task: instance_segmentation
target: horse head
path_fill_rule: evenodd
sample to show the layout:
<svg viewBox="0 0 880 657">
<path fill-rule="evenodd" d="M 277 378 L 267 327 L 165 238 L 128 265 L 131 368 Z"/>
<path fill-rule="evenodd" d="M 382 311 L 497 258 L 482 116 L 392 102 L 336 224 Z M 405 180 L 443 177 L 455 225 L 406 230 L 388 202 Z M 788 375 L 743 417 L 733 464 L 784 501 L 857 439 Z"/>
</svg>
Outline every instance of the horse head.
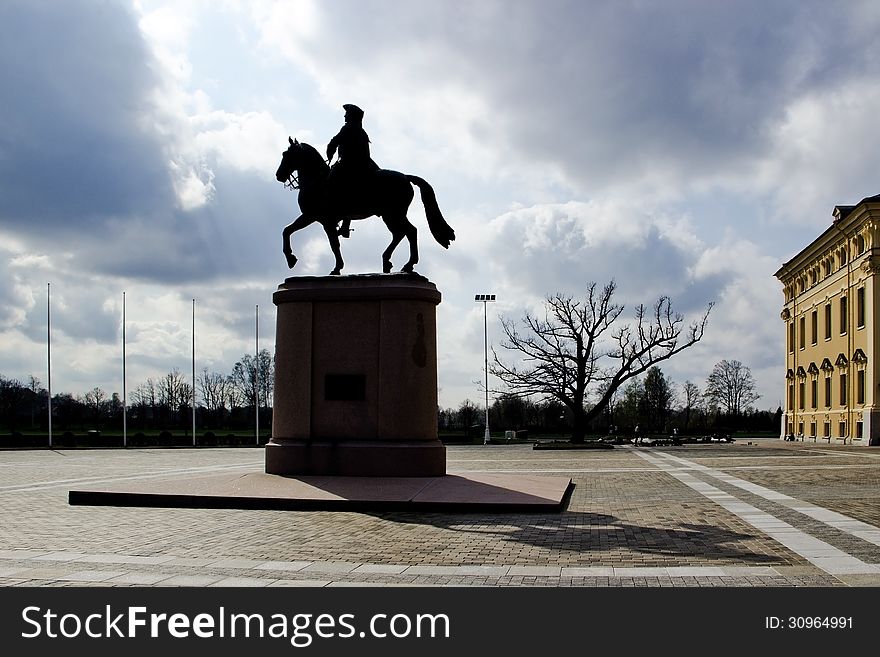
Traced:
<svg viewBox="0 0 880 657">
<path fill-rule="evenodd" d="M 296 140 L 289 138 L 289 146 L 287 150 L 283 152 L 281 162 L 276 172 L 276 178 L 279 182 L 288 183 L 292 175 L 299 165 L 298 159 L 300 148 L 300 143 Z"/>
</svg>

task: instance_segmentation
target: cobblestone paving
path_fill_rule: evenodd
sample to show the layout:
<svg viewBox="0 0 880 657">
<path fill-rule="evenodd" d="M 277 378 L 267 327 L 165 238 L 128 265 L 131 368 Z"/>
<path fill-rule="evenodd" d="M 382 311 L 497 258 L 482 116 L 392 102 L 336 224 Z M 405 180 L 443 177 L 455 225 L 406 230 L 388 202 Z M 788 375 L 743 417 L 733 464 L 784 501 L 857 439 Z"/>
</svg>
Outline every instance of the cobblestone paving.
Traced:
<svg viewBox="0 0 880 657">
<path fill-rule="evenodd" d="M 678 463 L 657 467 L 627 448 L 608 450 L 540 451 L 520 446 L 449 446 L 447 472 L 524 472 L 571 476 L 576 485 L 566 512 L 554 514 L 476 514 L 354 513 L 129 508 L 68 506 L 67 491 L 108 480 L 179 478 L 193 473 L 261 471 L 261 449 L 0 451 L 0 585 L 203 586 L 467 585 L 492 586 L 827 586 L 880 585 L 880 570 L 850 575 L 832 575 L 674 477 L 663 468 L 678 468 L 872 566 L 880 563 L 880 547 Z M 639 448 L 658 455 L 667 453 L 880 527 L 880 450 L 762 440 L 756 444 Z"/>
</svg>

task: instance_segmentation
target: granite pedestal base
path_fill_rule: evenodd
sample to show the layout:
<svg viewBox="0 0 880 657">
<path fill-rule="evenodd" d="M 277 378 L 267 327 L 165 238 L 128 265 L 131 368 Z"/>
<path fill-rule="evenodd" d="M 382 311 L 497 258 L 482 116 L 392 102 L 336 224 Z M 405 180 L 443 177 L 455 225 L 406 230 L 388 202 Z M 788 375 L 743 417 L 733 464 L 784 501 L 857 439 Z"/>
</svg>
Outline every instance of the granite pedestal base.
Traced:
<svg viewBox="0 0 880 657">
<path fill-rule="evenodd" d="M 437 435 L 437 403 L 436 308 L 442 298 L 435 285 L 420 275 L 395 273 L 347 276 L 291 277 L 281 284 L 272 299 L 277 308 L 274 398 L 272 438 L 266 447 L 266 473 L 286 476 L 303 475 L 398 477 L 439 476 L 445 474 L 445 449 Z"/>
</svg>

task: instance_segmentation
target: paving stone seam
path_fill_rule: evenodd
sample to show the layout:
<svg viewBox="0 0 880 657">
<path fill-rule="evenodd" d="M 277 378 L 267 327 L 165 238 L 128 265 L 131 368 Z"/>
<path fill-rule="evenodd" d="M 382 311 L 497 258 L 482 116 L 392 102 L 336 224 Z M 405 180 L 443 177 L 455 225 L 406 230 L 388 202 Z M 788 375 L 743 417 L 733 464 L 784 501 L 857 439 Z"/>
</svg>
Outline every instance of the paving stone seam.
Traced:
<svg viewBox="0 0 880 657">
<path fill-rule="evenodd" d="M 869 524 L 831 510 L 795 498 L 754 483 L 731 476 L 721 471 L 694 463 L 698 471 L 703 472 L 709 476 L 756 495 L 770 501 L 778 503 L 829 526 L 873 544 L 880 547 L 880 529 Z M 690 462 L 686 459 L 662 452 L 658 454 L 678 464 L 686 464 Z"/>
<path fill-rule="evenodd" d="M 479 565 L 445 565 L 365 564 L 345 562 L 304 562 L 254 561 L 233 566 L 231 562 L 248 560 L 217 560 L 207 564 L 187 564 L 186 560 L 171 556 L 151 557 L 157 561 L 150 563 L 134 561 L 150 557 L 119 555 L 104 556 L 54 552 L 41 555 L 28 551 L 30 556 L 16 555 L 16 550 L 0 551 L 0 560 L 33 563 L 43 566 L 50 561 L 82 571 L 81 566 L 98 564 L 125 565 L 185 566 L 223 571 L 257 570 L 267 572 L 325 573 L 365 575 L 452 575 L 470 577 L 518 575 L 569 577 L 630 577 L 635 575 L 676 577 L 681 576 L 708 577 L 778 575 L 779 569 L 768 566 L 631 566 L 613 567 L 599 566 Z M 0 569 L 0 576 L 8 577 L 15 573 L 34 569 L 27 566 L 11 566 Z M 180 573 L 167 573 L 167 577 L 184 576 Z M 126 571 L 126 573 L 149 574 L 138 571 Z"/>
<path fill-rule="evenodd" d="M 880 574 L 880 567 L 865 562 L 808 534 L 785 522 L 689 474 L 671 469 L 667 473 L 734 514 L 824 571 L 832 575 L 843 574 Z M 632 451 L 643 459 L 662 467 L 666 461 L 655 454 L 648 454 L 633 448 Z"/>
<path fill-rule="evenodd" d="M 768 526 L 775 525 L 778 529 L 793 526 L 807 534 L 829 543 L 834 550 L 841 550 L 876 566 L 880 558 L 870 541 L 864 541 L 859 537 L 828 524 L 799 513 L 797 509 L 761 496 L 744 489 L 735 487 L 722 479 L 716 479 L 705 473 L 695 470 L 694 473 L 698 473 L 706 484 L 711 485 L 714 480 L 723 491 L 734 495 L 739 494 L 744 501 L 778 519 L 777 523 L 768 522 Z M 817 548 L 814 552 L 817 556 L 834 556 L 834 552 L 823 553 Z"/>
</svg>

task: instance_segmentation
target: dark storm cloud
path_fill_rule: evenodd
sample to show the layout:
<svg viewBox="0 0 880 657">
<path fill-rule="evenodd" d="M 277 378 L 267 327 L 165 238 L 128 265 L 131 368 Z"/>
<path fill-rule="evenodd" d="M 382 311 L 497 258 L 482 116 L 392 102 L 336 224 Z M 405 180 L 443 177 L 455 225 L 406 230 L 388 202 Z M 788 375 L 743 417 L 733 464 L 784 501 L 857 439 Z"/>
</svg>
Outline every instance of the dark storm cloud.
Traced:
<svg viewBox="0 0 880 657">
<path fill-rule="evenodd" d="M 230 259 L 219 257 L 209 248 L 211 224 L 222 221 L 210 215 L 212 208 L 192 213 L 180 210 L 168 166 L 175 147 L 174 125 L 157 105 L 157 91 L 163 88 L 158 67 L 139 30 L 136 15 L 118 3 L 48 3 L 14 2 L 0 4 L 0 87 L 4 91 L 0 109 L 0 225 L 34 253 L 68 257 L 71 271 L 157 282 L 193 281 L 208 278 L 223 270 Z"/>
<path fill-rule="evenodd" d="M 442 82 L 460 83 L 484 98 L 489 113 L 471 127 L 474 135 L 537 165 L 558 164 L 571 182 L 588 191 L 623 180 L 661 185 L 746 169 L 769 149 L 768 134 L 781 122 L 792 99 L 811 90 L 820 90 L 877 70 L 875 31 L 859 26 L 861 4 L 799 1 L 712 3 L 685 0 L 678 2 L 463 2 L 395 4 L 393 13 L 386 1 L 324 4 L 319 29 L 301 52 L 311 55 L 319 76 L 331 77 L 385 70 L 401 76 L 383 81 L 396 91 L 409 87 L 442 88 Z M 449 97 L 447 112 L 456 113 L 456 98 Z M 401 77 L 409 82 L 398 88 Z"/>
<path fill-rule="evenodd" d="M 173 195 L 160 143 L 146 123 L 150 108 L 150 93 L 156 83 L 149 56 L 132 12 L 115 3 L 14 2 L 0 4 L 0 87 L 4 96 L 0 109 L 0 222 L 51 241 L 52 231 L 85 232 L 96 229 L 106 217 L 134 214 L 173 204 Z"/>
</svg>

